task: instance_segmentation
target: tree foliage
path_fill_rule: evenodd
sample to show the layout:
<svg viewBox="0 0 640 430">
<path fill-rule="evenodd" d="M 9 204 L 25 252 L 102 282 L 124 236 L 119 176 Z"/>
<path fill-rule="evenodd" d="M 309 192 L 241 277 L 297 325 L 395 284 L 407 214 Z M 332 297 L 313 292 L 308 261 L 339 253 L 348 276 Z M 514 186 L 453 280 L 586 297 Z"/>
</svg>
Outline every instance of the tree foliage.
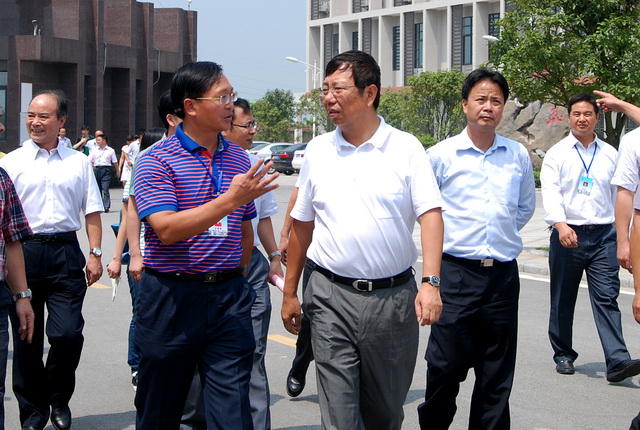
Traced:
<svg viewBox="0 0 640 430">
<path fill-rule="evenodd" d="M 501 32 L 500 39 L 491 47 L 492 61 L 502 72 L 509 82 L 513 94 L 523 102 L 542 101 L 566 107 L 570 97 L 579 93 L 590 93 L 596 89 L 604 90 L 635 104 L 640 103 L 640 0 L 594 0 L 583 2 L 572 0 L 511 0 L 514 9 L 500 20 Z M 616 146 L 627 117 L 619 114 L 614 128 L 611 113 L 606 113 L 606 140 Z"/>
<path fill-rule="evenodd" d="M 278 89 L 267 91 L 263 97 L 255 102 L 252 106 L 252 110 L 255 118 L 259 125 L 259 129 L 254 139 L 272 142 L 293 142 L 293 129 L 295 110 L 295 106 L 293 94 L 289 91 Z"/>
<path fill-rule="evenodd" d="M 398 91 L 388 91 L 382 96 L 379 111 L 388 123 L 398 128 L 413 134 L 427 147 L 458 133 L 465 127 L 466 119 L 461 107 L 461 88 L 466 74 L 453 70 L 451 71 L 425 72 L 409 78 L 409 87 Z"/>
<path fill-rule="evenodd" d="M 315 117 L 316 129 L 316 135 L 318 135 L 334 130 L 336 127 L 327 115 L 318 91 L 311 91 L 311 92 L 301 95 L 296 107 L 296 116 L 299 121 L 295 127 L 300 128 L 307 131 L 307 132 L 313 129 L 314 119 Z"/>
</svg>

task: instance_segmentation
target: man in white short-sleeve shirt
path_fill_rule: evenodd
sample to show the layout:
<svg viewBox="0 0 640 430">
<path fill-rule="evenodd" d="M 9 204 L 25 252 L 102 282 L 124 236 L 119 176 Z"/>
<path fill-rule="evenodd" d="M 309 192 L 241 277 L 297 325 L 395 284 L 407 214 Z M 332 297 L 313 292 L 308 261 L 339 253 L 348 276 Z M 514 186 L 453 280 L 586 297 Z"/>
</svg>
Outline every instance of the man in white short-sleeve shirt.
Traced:
<svg viewBox="0 0 640 430">
<path fill-rule="evenodd" d="M 296 335 L 300 329 L 300 304 L 297 297 L 297 286 L 307 256 L 317 264 L 304 293 L 304 310 L 311 322 L 311 336 L 317 371 L 322 428 L 357 429 L 401 429 L 404 414 L 402 407 L 411 383 L 417 354 L 419 325 L 436 322 L 442 309 L 438 286 L 443 233 L 440 195 L 422 145 L 415 137 L 389 126 L 375 113 L 379 102 L 380 70 L 372 56 L 360 51 L 348 51 L 333 58 L 327 65 L 321 95 L 327 114 L 337 127 L 336 131 L 317 137 L 307 148 L 307 159 L 300 174 L 298 198 L 292 211 L 293 225 L 288 250 L 288 266 L 282 310 L 283 321 L 288 331 Z M 420 225 L 423 254 L 423 282 L 418 294 L 412 268 L 418 254 L 411 235 L 417 219 Z"/>
</svg>

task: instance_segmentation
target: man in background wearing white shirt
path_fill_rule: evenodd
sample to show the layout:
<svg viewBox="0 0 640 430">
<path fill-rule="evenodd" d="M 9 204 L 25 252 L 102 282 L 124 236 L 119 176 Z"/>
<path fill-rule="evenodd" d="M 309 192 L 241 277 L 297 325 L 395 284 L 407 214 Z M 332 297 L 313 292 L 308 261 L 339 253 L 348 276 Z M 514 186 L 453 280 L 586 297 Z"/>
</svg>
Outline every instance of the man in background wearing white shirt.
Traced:
<svg viewBox="0 0 640 430">
<path fill-rule="evenodd" d="M 623 339 L 621 316 L 617 302 L 620 287 L 618 262 L 616 256 L 616 231 L 614 223 L 614 203 L 616 188 L 611 182 L 616 166 L 617 153 L 615 148 L 599 139 L 594 132 L 599 116 L 599 108 L 594 98 L 588 94 L 579 94 L 569 100 L 568 107 L 571 133 L 551 148 L 545 156 L 541 171 L 542 194 L 545 211 L 545 221 L 552 226 L 549 257 L 550 271 L 551 308 L 549 326 L 549 336 L 554 354 L 558 374 L 570 375 L 575 372 L 574 363 L 578 356 L 572 345 L 572 328 L 576 299 L 583 272 L 586 271 L 589 292 L 596 326 L 604 352 L 606 363 L 606 377 L 609 382 L 618 382 L 640 373 L 640 360 L 632 360 Z"/>
</svg>

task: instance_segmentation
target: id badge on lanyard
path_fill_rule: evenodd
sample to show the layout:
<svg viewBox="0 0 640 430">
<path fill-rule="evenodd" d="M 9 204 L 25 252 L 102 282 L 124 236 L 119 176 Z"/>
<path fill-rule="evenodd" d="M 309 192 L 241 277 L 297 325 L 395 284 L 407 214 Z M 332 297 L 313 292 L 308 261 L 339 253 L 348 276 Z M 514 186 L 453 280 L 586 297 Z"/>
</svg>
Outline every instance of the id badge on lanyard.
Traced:
<svg viewBox="0 0 640 430">
<path fill-rule="evenodd" d="M 590 164 L 587 166 L 579 151 L 577 146 L 574 146 L 581 160 L 586 172 L 586 175 L 582 175 L 580 176 L 577 190 L 578 194 L 586 195 L 589 196 L 593 188 L 594 183 L 593 178 L 589 178 L 589 172 L 595 158 L 598 146 L 596 141 L 594 144 L 594 150 Z"/>
</svg>

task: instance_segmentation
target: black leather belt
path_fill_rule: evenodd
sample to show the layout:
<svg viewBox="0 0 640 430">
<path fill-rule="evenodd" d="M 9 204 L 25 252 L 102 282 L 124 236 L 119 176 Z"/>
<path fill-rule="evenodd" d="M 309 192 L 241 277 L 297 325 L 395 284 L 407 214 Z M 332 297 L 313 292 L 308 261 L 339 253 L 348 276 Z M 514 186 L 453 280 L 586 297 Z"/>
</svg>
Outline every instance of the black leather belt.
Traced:
<svg viewBox="0 0 640 430">
<path fill-rule="evenodd" d="M 360 279 L 344 277 L 336 274 L 320 266 L 316 266 L 315 270 L 322 274 L 333 282 L 336 282 L 352 286 L 356 290 L 362 292 L 367 292 L 378 289 L 389 288 L 396 286 L 402 285 L 409 281 L 414 275 L 411 267 L 399 274 L 389 278 L 369 279 Z"/>
<path fill-rule="evenodd" d="M 476 260 L 463 258 L 454 256 L 449 254 L 443 253 L 442 255 L 442 259 L 458 263 L 464 265 L 474 267 L 479 267 L 484 268 L 496 266 L 502 264 L 509 263 L 510 261 L 506 262 L 502 262 L 492 258 L 488 258 Z"/>
<path fill-rule="evenodd" d="M 145 270 L 156 275 L 176 280 L 184 280 L 195 281 L 209 284 L 220 283 L 243 275 L 244 271 L 244 266 L 240 266 L 233 269 L 229 270 L 193 274 L 178 272 L 161 272 L 152 268 L 146 267 Z"/>
<path fill-rule="evenodd" d="M 112 166 L 95 166 L 94 168 L 96 169 L 103 168 L 109 168 Z"/>
<path fill-rule="evenodd" d="M 575 230 L 581 230 L 588 231 L 597 230 L 609 227 L 613 224 L 605 224 L 585 225 L 570 225 L 568 226 Z"/>
<path fill-rule="evenodd" d="M 35 234 L 26 240 L 42 242 L 73 242 L 77 241 L 76 232 L 65 232 L 63 233 L 41 234 Z"/>
</svg>

